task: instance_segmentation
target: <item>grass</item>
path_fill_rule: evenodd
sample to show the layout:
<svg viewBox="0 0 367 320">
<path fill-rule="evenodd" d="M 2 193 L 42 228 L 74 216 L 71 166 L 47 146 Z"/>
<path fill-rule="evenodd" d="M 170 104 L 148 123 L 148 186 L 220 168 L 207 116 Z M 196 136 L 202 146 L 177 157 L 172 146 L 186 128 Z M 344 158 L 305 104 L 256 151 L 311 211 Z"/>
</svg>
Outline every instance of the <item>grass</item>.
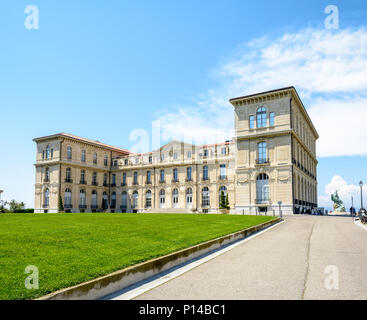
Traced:
<svg viewBox="0 0 367 320">
<path fill-rule="evenodd" d="M 105 275 L 111 272 L 212 239 L 256 225 L 272 219 L 271 217 L 257 216 L 203 215 L 126 214 L 106 213 L 85 213 L 73 214 L 0 214 L 0 299 L 28 299 L 38 297 L 54 291 Z M 39 289 L 26 290 L 24 283 L 27 276 L 24 269 L 29 265 L 34 265 L 38 267 L 39 273 Z"/>
</svg>

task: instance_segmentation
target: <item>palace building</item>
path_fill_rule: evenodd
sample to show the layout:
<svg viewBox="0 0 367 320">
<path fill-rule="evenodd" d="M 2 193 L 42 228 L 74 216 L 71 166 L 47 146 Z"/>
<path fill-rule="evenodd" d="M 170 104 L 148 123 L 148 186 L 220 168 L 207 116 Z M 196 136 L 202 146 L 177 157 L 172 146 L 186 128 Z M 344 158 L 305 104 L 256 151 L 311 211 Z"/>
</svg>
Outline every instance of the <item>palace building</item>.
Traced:
<svg viewBox="0 0 367 320">
<path fill-rule="evenodd" d="M 232 140 L 221 143 L 199 146 L 178 141 L 173 141 L 150 153 L 138 154 L 99 142 L 63 133 L 33 139 L 37 145 L 35 197 L 35 212 L 39 213 L 72 212 L 206 213 L 220 213 L 224 197 L 232 214 L 255 214 L 262 213 L 278 215 L 281 208 L 283 214 L 296 214 L 310 211 L 317 207 L 317 173 L 316 142 L 318 134 L 294 86 L 232 99 L 230 101 L 234 108 L 235 122 L 235 136 Z"/>
</svg>

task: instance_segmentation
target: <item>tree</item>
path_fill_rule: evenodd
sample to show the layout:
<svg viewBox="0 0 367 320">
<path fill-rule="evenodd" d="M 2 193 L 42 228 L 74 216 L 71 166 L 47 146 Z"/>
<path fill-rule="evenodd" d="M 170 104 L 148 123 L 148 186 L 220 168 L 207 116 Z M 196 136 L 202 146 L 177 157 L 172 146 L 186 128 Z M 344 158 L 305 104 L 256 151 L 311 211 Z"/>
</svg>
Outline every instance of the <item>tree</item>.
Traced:
<svg viewBox="0 0 367 320">
<path fill-rule="evenodd" d="M 230 209 L 229 202 L 229 197 L 227 192 L 225 202 L 226 209 Z"/>
<path fill-rule="evenodd" d="M 221 191 L 220 200 L 220 209 L 227 209 L 226 202 L 226 197 L 223 190 Z"/>
<path fill-rule="evenodd" d="M 14 213 L 17 212 L 21 211 L 25 209 L 25 203 L 23 202 L 18 202 L 14 200 L 11 200 L 9 203 L 9 207 L 10 211 Z"/>
<path fill-rule="evenodd" d="M 64 208 L 62 198 L 60 194 L 58 204 L 58 210 L 59 212 L 63 212 L 64 210 Z"/>
<path fill-rule="evenodd" d="M 1 200 L 0 203 L 0 213 L 6 213 L 10 211 L 5 207 L 9 204 L 7 203 L 9 202 Z"/>
</svg>

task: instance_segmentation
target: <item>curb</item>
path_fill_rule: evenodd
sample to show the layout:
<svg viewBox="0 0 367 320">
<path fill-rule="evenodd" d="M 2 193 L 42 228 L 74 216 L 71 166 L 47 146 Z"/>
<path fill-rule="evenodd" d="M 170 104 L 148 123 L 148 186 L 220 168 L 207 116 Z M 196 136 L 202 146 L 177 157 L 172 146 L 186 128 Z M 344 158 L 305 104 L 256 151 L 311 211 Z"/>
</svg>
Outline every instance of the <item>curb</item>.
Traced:
<svg viewBox="0 0 367 320">
<path fill-rule="evenodd" d="M 99 299 L 128 287 L 140 281 L 145 280 L 160 273 L 199 257 L 208 253 L 226 246 L 278 223 L 283 220 L 278 218 L 253 227 L 240 231 L 212 240 L 160 257 L 141 263 L 83 283 L 51 293 L 35 300 L 92 300 Z"/>
</svg>

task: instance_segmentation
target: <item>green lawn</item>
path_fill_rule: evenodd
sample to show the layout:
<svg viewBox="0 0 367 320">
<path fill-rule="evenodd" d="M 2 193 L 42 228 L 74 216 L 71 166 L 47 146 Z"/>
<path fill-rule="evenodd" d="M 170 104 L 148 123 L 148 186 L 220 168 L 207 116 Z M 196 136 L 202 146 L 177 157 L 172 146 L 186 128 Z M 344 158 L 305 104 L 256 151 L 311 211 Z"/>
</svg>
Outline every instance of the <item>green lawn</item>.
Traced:
<svg viewBox="0 0 367 320">
<path fill-rule="evenodd" d="M 271 220 L 271 217 L 257 216 L 203 215 L 184 215 L 95 213 L 83 213 L 79 214 L 0 214 L 0 299 L 26 299 L 38 297 L 62 288 L 68 287 L 152 258 L 164 255 L 181 249 Z M 24 269 L 29 265 L 36 265 L 39 270 L 39 290 L 29 290 L 25 288 L 24 282 L 27 276 Z"/>
</svg>

